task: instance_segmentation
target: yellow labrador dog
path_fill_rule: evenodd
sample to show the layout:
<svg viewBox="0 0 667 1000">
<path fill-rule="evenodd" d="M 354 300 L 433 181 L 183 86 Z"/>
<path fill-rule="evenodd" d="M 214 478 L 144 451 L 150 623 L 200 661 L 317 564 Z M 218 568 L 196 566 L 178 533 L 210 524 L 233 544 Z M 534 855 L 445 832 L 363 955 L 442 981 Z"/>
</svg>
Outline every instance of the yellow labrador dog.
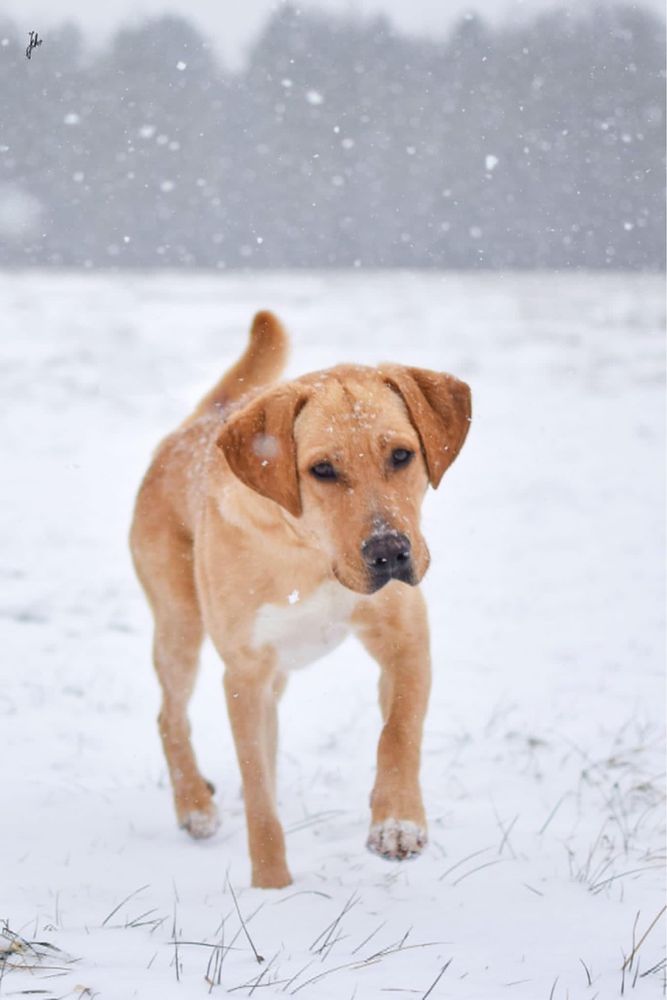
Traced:
<svg viewBox="0 0 667 1000">
<path fill-rule="evenodd" d="M 162 691 L 159 729 L 170 773 L 178 822 L 194 837 L 209 837 L 219 826 L 212 786 L 200 775 L 191 743 L 187 713 L 204 632 L 208 633 L 225 665 L 224 689 L 243 782 L 253 886 L 282 888 L 291 882 L 276 804 L 277 703 L 290 671 L 320 658 L 353 631 L 380 666 L 380 703 L 384 723 L 379 742 L 368 847 L 387 859 L 403 859 L 419 854 L 427 841 L 426 822 L 419 782 L 420 746 L 430 684 L 429 632 L 425 604 L 418 586 L 429 564 L 429 552 L 420 531 L 420 507 L 429 482 L 435 488 L 463 445 L 472 415 L 469 386 L 448 374 L 390 364 L 378 368 L 344 365 L 274 385 L 284 366 L 289 342 L 278 320 L 268 311 L 255 316 L 246 353 L 201 402 L 192 416 L 159 446 L 138 494 L 130 539 L 135 565 L 155 618 L 153 657 Z"/>
</svg>

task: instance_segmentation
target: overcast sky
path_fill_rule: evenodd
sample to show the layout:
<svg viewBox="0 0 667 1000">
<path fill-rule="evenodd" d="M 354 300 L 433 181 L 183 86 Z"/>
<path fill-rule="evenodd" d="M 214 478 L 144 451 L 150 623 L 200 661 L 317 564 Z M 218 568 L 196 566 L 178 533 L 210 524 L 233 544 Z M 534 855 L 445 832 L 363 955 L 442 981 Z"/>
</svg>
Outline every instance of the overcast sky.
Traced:
<svg viewBox="0 0 667 1000">
<path fill-rule="evenodd" d="M 244 54 L 269 13 L 280 4 L 280 0 L 106 0 L 0 0 L 0 11 L 8 13 L 23 30 L 36 29 L 44 33 L 50 24 L 67 19 L 77 22 L 94 41 L 101 42 L 120 24 L 167 12 L 177 12 L 189 17 L 215 42 L 228 65 L 237 65 L 243 61 Z M 582 0 L 485 0 L 303 0 L 299 5 L 302 9 L 325 8 L 336 11 L 368 15 L 385 11 L 401 29 L 416 33 L 443 34 L 452 21 L 471 9 L 489 18 L 526 17 L 539 10 L 555 6 L 580 7 Z M 644 4 L 662 12 L 664 5 L 663 0 L 644 0 Z"/>
</svg>

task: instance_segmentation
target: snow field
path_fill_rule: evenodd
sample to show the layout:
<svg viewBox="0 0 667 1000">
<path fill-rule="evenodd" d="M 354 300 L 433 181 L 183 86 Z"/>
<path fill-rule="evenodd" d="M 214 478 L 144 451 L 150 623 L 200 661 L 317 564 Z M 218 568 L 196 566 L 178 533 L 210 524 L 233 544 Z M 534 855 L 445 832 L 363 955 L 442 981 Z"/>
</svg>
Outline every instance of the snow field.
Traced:
<svg viewBox="0 0 667 1000">
<path fill-rule="evenodd" d="M 651 928 L 663 905 L 663 314 L 661 280 L 652 276 L 586 275 L 297 274 L 80 276 L 29 272 L 0 274 L 3 322 L 5 515 L 2 528 L 2 761 L 0 918 L 34 948 L 16 942 L 0 976 L 0 997 L 37 989 L 45 996 L 164 999 L 226 994 L 329 1000 L 424 997 L 464 1000 L 582 1000 L 661 996 L 664 986 L 664 916 Z M 194 843 L 176 828 L 156 723 L 158 692 L 150 663 L 150 620 L 129 563 L 126 536 L 134 493 L 153 447 L 241 351 L 251 315 L 264 306 L 283 317 L 294 339 L 291 375 L 343 361 L 391 360 L 449 370 L 471 382 L 474 424 L 462 454 L 425 506 L 425 534 L 434 557 L 424 585 L 430 608 L 435 679 L 424 743 L 423 786 L 430 822 L 429 850 L 419 861 L 392 866 L 364 851 L 378 722 L 375 665 L 352 639 L 309 670 L 293 675 L 281 708 L 280 803 L 294 885 L 278 893 L 251 889 L 239 779 L 221 693 L 221 665 L 207 647 L 191 714 L 201 769 L 217 786 L 223 826 L 211 841 Z M 254 946 L 267 961 L 259 965 L 237 915 L 232 888 Z"/>
</svg>

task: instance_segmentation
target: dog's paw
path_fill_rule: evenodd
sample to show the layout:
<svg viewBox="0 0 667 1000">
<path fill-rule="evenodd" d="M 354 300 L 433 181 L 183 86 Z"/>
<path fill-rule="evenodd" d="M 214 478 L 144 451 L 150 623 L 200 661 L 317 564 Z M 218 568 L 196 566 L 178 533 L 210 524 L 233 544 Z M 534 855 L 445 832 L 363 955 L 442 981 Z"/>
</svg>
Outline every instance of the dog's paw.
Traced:
<svg viewBox="0 0 667 1000">
<path fill-rule="evenodd" d="M 423 850 L 427 842 L 427 835 L 426 830 L 410 820 L 398 820 L 390 817 L 382 822 L 371 826 L 367 842 L 367 846 L 370 851 L 388 860 L 395 860 L 399 861 L 417 857 Z"/>
<path fill-rule="evenodd" d="M 220 821 L 215 803 L 211 802 L 205 809 L 195 809 L 191 810 L 184 815 L 180 822 L 181 828 L 186 830 L 194 839 L 203 839 L 213 836 L 217 831 L 220 825 Z"/>
</svg>

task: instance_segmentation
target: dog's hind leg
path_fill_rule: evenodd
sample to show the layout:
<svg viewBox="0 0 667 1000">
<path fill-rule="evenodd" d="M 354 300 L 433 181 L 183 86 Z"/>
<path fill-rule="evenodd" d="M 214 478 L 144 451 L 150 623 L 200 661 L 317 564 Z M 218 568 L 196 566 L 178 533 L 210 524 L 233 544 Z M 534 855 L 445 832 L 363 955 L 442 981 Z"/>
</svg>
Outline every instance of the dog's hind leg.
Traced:
<svg viewBox="0 0 667 1000">
<path fill-rule="evenodd" d="M 132 547 L 136 568 L 154 614 L 153 660 L 162 692 L 162 702 L 158 720 L 159 731 L 169 770 L 179 825 L 196 838 L 207 837 L 215 832 L 219 824 L 211 786 L 200 774 L 191 742 L 187 710 L 197 675 L 199 654 L 204 632 L 194 579 L 191 541 L 167 522 L 156 531 L 154 524 L 147 545 L 140 521 L 136 519 L 132 537 Z"/>
</svg>

